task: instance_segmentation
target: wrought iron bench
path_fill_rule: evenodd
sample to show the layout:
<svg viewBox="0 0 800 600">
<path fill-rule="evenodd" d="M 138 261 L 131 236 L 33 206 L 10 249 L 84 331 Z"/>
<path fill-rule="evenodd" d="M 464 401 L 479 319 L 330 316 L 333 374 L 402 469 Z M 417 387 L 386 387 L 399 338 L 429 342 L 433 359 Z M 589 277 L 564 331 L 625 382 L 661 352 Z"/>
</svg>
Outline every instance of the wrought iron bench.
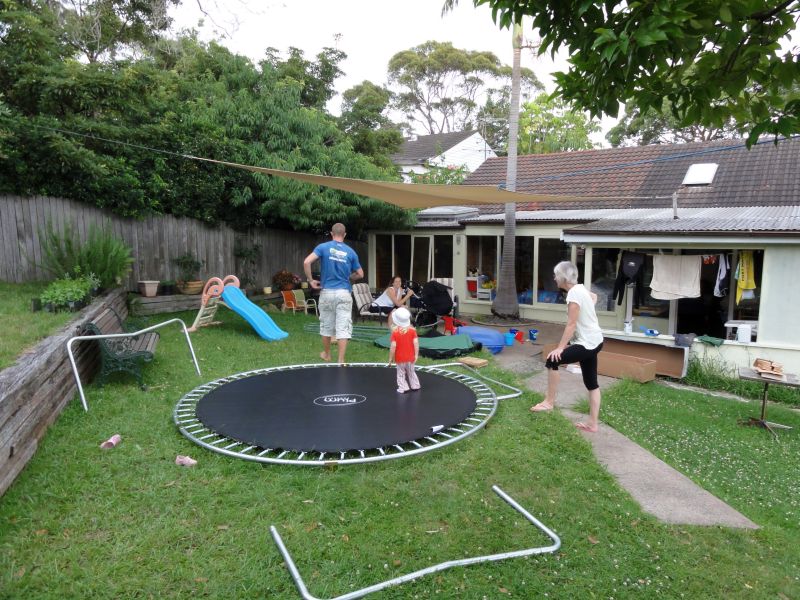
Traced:
<svg viewBox="0 0 800 600">
<path fill-rule="evenodd" d="M 153 331 L 174 323 L 179 324 L 182 329 L 197 375 L 202 375 L 185 323 L 180 319 L 175 318 L 137 331 L 131 331 L 126 328 L 118 314 L 112 308 L 107 308 L 93 321 L 84 326 L 85 334 L 70 338 L 66 346 L 73 373 L 84 410 L 89 411 L 73 350 L 73 344 L 82 341 L 95 340 L 99 343 L 102 362 L 102 368 L 98 382 L 102 385 L 109 373 L 116 371 L 125 371 L 135 375 L 140 386 L 144 389 L 141 374 L 141 364 L 152 360 L 160 336 Z"/>
<path fill-rule="evenodd" d="M 133 335 L 124 337 L 102 338 L 96 340 L 99 346 L 101 358 L 101 371 L 97 380 L 98 385 L 102 386 L 110 373 L 121 371 L 129 373 L 135 376 L 141 389 L 145 389 L 142 377 L 142 364 L 153 360 L 155 351 L 160 337 L 158 333 L 152 331 L 136 335 L 135 330 L 125 325 L 119 315 L 113 309 L 107 308 L 94 321 L 85 325 L 85 334 L 103 336 L 103 335 L 128 333 Z"/>
</svg>

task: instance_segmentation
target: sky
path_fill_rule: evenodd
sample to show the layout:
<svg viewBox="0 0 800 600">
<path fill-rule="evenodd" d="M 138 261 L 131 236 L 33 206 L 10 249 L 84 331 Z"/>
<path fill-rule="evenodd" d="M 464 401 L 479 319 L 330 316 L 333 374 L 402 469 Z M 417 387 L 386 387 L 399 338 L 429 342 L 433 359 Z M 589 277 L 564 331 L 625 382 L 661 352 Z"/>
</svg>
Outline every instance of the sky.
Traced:
<svg viewBox="0 0 800 600">
<path fill-rule="evenodd" d="M 345 74 L 338 79 L 335 86 L 339 94 L 365 80 L 386 85 L 388 61 L 394 54 L 430 40 L 453 43 L 456 48 L 494 52 L 503 63 L 510 65 L 512 61 L 511 32 L 494 25 L 488 7 L 474 7 L 471 0 L 461 0 L 456 8 L 446 16 L 441 15 L 442 0 L 407 0 L 390 2 L 385 0 L 185 0 L 171 11 L 174 30 L 197 29 L 202 40 L 218 39 L 226 47 L 255 61 L 262 59 L 266 48 L 273 47 L 283 52 L 292 46 L 302 49 L 310 60 L 324 47 L 338 48 L 349 56 L 339 66 Z M 551 73 L 568 67 L 565 54 L 559 55 L 552 61 L 549 56 L 536 56 L 532 50 L 524 50 L 521 65 L 532 70 L 550 92 L 554 87 Z M 601 122 L 603 131 L 592 138 L 594 142 L 608 146 L 603 135 L 617 120 L 605 119 Z M 327 107 L 334 114 L 339 114 L 341 98 L 338 94 Z M 532 37 L 532 30 L 525 29 L 526 38 Z"/>
</svg>

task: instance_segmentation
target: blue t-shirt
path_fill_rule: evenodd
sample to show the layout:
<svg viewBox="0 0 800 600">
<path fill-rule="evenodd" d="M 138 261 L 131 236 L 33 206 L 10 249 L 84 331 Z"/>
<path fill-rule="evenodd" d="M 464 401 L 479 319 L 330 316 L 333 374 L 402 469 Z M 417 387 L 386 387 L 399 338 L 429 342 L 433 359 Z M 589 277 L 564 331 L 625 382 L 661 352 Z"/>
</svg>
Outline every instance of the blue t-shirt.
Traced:
<svg viewBox="0 0 800 600">
<path fill-rule="evenodd" d="M 321 285 L 323 289 L 338 289 L 351 290 L 350 274 L 361 268 L 358 257 L 354 250 L 342 242 L 332 241 L 318 245 L 313 252 L 320 258 L 321 266 Z"/>
</svg>

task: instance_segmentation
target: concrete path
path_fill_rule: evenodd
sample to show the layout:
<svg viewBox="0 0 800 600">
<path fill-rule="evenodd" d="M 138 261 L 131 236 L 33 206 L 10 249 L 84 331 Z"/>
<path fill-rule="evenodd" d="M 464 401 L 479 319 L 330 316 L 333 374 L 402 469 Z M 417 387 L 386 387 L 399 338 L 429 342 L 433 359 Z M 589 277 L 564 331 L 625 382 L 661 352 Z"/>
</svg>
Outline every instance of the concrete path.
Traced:
<svg viewBox="0 0 800 600">
<path fill-rule="evenodd" d="M 593 434 L 581 432 L 591 444 L 596 457 L 641 506 L 644 511 L 667 523 L 758 529 L 756 524 L 670 466 L 610 427 L 601 423 L 599 431 Z M 524 381 L 526 388 L 544 395 L 547 387 L 547 376 L 541 357 L 541 344 L 557 342 L 564 326 L 536 323 L 540 333 L 536 345 L 528 343 L 507 347 L 494 358 L 499 366 L 522 376 L 530 374 Z M 574 412 L 571 408 L 587 396 L 580 374 L 573 374 L 562 370 L 557 401 L 557 408 L 573 422 L 585 419 L 586 415 Z M 607 388 L 618 380 L 600 375 L 598 379 L 601 389 Z"/>
</svg>

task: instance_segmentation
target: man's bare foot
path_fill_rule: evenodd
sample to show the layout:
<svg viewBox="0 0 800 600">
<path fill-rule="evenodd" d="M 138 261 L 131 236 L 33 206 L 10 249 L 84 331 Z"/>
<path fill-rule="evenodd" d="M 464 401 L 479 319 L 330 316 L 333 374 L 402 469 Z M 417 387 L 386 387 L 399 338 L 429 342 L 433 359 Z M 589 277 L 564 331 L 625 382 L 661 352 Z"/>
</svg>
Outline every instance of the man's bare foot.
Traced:
<svg viewBox="0 0 800 600">
<path fill-rule="evenodd" d="M 331 356 L 323 351 L 323 352 L 320 353 L 320 357 L 323 361 L 328 362 L 330 362 L 331 358 Z"/>
<path fill-rule="evenodd" d="M 587 424 L 582 422 L 579 422 L 575 424 L 575 426 L 582 431 L 588 432 L 591 433 L 595 433 L 599 430 L 597 426 L 591 427 L 591 426 Z"/>
<path fill-rule="evenodd" d="M 554 405 L 545 401 L 543 401 L 531 407 L 530 410 L 532 412 L 540 412 L 549 411 L 553 409 Z"/>
</svg>

